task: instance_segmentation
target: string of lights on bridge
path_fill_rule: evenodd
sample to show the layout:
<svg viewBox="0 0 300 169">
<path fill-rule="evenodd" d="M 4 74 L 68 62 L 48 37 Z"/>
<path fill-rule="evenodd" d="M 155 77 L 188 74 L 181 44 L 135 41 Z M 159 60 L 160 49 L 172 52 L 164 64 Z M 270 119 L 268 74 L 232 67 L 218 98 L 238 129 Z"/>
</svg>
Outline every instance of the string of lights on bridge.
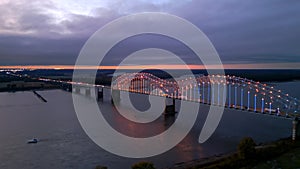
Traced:
<svg viewBox="0 0 300 169">
<path fill-rule="evenodd" d="M 280 90 L 276 90 L 274 87 L 244 78 L 233 76 L 210 75 L 206 76 L 203 75 L 184 77 L 177 79 L 161 79 L 149 73 L 126 73 L 119 76 L 112 82 L 112 89 L 117 90 L 165 97 L 178 99 L 220 106 L 226 106 L 224 107 L 239 109 L 281 116 L 298 116 L 299 102 L 297 99 L 290 96 Z"/>
</svg>

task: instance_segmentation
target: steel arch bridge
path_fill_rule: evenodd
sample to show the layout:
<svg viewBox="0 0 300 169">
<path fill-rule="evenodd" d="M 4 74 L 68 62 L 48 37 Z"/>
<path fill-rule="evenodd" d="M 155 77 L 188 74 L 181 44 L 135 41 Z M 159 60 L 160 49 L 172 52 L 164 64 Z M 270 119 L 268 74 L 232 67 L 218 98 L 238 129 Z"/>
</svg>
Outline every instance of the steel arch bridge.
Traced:
<svg viewBox="0 0 300 169">
<path fill-rule="evenodd" d="M 114 79 L 111 86 L 113 90 L 118 90 L 165 97 L 214 105 L 219 106 L 223 106 L 229 108 L 238 109 L 273 115 L 291 117 L 300 117 L 300 105 L 299 100 L 288 95 L 288 94 L 267 85 L 244 78 L 233 76 L 210 75 L 206 76 L 202 75 L 194 76 L 187 76 L 176 79 L 161 79 L 149 73 L 126 73 L 119 76 Z"/>
</svg>

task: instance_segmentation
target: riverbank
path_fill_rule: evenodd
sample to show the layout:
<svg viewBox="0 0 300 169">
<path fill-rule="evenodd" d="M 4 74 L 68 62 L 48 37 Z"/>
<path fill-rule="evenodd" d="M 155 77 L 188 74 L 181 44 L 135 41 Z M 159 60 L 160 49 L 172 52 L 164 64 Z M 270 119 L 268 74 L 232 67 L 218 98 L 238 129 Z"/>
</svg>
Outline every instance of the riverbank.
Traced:
<svg viewBox="0 0 300 169">
<path fill-rule="evenodd" d="M 255 154 L 252 158 L 248 158 L 244 159 L 239 157 L 238 151 L 233 152 L 204 159 L 195 160 L 178 164 L 176 164 L 172 167 L 167 169 L 198 169 L 202 168 L 207 169 L 213 169 L 217 168 L 221 169 L 223 168 L 240 169 L 238 168 L 252 169 L 275 168 L 273 167 L 280 168 L 294 168 L 300 166 L 300 141 L 292 141 L 290 137 L 285 139 L 281 139 L 273 142 L 267 143 L 261 145 L 255 146 Z"/>
<path fill-rule="evenodd" d="M 262 169 L 273 168 L 290 169 L 295 169 L 300 167 L 300 147 L 293 149 L 277 157 L 258 164 L 254 167 L 252 168 L 255 169 Z"/>
</svg>

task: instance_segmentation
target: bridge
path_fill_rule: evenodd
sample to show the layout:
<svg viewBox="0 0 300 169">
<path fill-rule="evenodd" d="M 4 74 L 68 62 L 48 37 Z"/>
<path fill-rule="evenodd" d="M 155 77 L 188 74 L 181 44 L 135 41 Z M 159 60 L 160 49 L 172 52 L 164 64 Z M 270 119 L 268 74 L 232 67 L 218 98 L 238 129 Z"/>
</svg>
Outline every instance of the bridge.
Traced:
<svg viewBox="0 0 300 169">
<path fill-rule="evenodd" d="M 99 99 L 103 98 L 104 89 L 111 90 L 111 94 L 115 101 L 120 101 L 120 91 L 150 95 L 151 95 L 173 99 L 173 105 L 166 105 L 165 113 L 175 114 L 175 100 L 177 99 L 211 105 L 218 106 L 223 106 L 229 109 L 235 109 L 252 112 L 293 119 L 293 139 L 295 139 L 296 135 L 300 130 L 298 120 L 300 116 L 300 103 L 298 99 L 292 97 L 288 94 L 269 85 L 244 78 L 233 76 L 210 75 L 206 76 L 202 75 L 192 76 L 186 76 L 175 79 L 162 79 L 153 75 L 154 74 L 139 72 L 141 73 L 125 73 L 113 79 L 111 86 L 94 85 L 80 82 L 72 82 L 58 81 L 47 79 L 39 79 L 45 81 L 49 81 L 60 84 L 65 89 L 71 92 L 88 96 L 94 98 Z"/>
<path fill-rule="evenodd" d="M 175 80 L 173 79 L 161 79 L 149 73 L 126 73 L 117 77 L 112 83 L 112 89 L 117 90 L 158 96 L 184 100 L 219 106 L 224 106 L 227 108 L 231 108 L 244 110 L 273 115 L 289 117 L 299 117 L 299 113 L 300 105 L 298 100 L 281 91 L 262 83 L 235 76 L 207 75 L 209 76 L 199 75 L 194 77 L 183 77 Z"/>
</svg>

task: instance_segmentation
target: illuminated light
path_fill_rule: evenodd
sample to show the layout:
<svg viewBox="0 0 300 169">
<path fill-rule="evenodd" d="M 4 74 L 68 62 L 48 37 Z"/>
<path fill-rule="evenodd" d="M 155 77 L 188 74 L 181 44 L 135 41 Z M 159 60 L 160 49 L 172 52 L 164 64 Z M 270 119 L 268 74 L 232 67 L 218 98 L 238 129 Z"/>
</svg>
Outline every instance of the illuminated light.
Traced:
<svg viewBox="0 0 300 169">
<path fill-rule="evenodd" d="M 277 111 L 277 116 L 281 115 L 280 114 L 280 110 L 278 106 Z"/>
</svg>

